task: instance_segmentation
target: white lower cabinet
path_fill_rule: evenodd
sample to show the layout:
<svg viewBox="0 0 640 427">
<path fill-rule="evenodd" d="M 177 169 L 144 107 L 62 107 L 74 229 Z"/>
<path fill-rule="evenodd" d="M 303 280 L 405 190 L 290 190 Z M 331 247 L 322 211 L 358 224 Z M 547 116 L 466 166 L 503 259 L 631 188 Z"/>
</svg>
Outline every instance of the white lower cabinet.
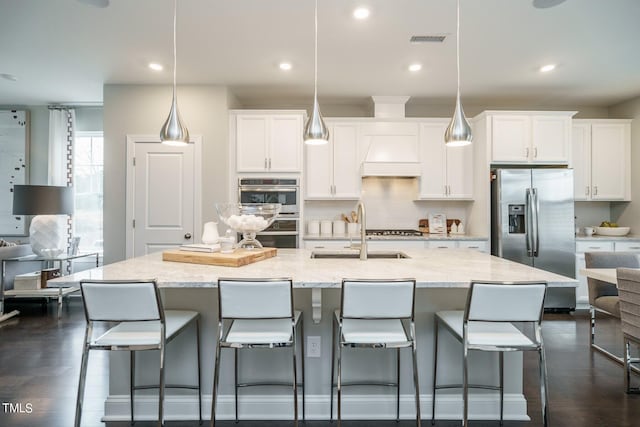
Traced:
<svg viewBox="0 0 640 427">
<path fill-rule="evenodd" d="M 488 242 L 483 240 L 477 240 L 479 241 L 471 240 L 435 240 L 431 241 L 427 241 L 424 246 L 427 248 L 444 249 L 455 248 L 474 249 L 486 253 L 488 250 Z"/>
<path fill-rule="evenodd" d="M 374 241 L 368 241 L 368 249 L 371 250 L 384 250 L 382 251 L 397 250 L 424 249 L 424 241 L 420 240 L 376 240 Z"/>
<path fill-rule="evenodd" d="M 317 249 L 329 249 L 336 250 L 348 248 L 351 243 L 347 240 L 308 240 L 304 242 L 304 248 L 312 250 Z"/>
<path fill-rule="evenodd" d="M 585 309 L 589 307 L 587 278 L 580 274 L 580 270 L 586 268 L 584 252 L 592 252 L 607 251 L 622 250 L 617 248 L 618 243 L 633 243 L 631 242 L 618 242 L 614 244 L 614 241 L 576 241 L 575 276 L 579 283 L 576 289 L 576 309 Z M 638 246 L 640 252 L 640 242 L 635 242 L 635 245 Z"/>
</svg>

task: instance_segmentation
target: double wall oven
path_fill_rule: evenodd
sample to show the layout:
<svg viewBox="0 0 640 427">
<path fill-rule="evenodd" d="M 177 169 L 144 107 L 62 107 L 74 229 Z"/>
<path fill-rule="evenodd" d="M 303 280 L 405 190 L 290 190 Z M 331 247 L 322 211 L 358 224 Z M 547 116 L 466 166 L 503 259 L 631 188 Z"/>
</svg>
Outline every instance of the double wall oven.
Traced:
<svg viewBox="0 0 640 427">
<path fill-rule="evenodd" d="M 280 214 L 270 227 L 257 234 L 257 238 L 264 246 L 282 248 L 297 248 L 299 243 L 300 225 L 300 190 L 298 178 L 239 178 L 238 187 L 238 197 L 240 203 L 280 203 L 282 207 Z"/>
</svg>

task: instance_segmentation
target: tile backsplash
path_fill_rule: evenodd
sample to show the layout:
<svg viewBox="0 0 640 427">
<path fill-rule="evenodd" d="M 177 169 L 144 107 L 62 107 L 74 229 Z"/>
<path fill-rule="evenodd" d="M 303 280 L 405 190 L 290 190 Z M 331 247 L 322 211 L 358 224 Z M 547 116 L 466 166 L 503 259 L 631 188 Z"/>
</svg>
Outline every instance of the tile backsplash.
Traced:
<svg viewBox="0 0 640 427">
<path fill-rule="evenodd" d="M 370 177 L 362 180 L 362 199 L 366 207 L 367 223 L 367 228 L 394 229 L 417 229 L 419 219 L 428 217 L 429 213 L 443 213 L 449 218 L 456 218 L 465 222 L 470 201 L 425 201 L 417 200 L 419 180 L 415 178 L 390 178 Z M 341 213 L 349 214 L 356 206 L 357 201 L 305 201 L 305 233 L 308 220 L 339 219 Z"/>
</svg>

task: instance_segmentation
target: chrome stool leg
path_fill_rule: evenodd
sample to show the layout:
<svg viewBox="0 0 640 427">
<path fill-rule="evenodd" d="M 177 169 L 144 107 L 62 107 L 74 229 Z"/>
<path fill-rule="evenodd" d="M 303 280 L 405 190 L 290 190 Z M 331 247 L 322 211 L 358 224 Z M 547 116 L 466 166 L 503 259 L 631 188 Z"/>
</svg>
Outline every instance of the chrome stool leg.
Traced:
<svg viewBox="0 0 640 427">
<path fill-rule="evenodd" d="M 417 427 L 421 427 L 421 415 L 420 402 L 419 379 L 418 373 L 417 352 L 417 347 L 415 339 L 415 330 L 413 330 L 412 354 L 413 364 L 414 383 L 414 387 L 416 406 L 416 423 Z M 412 329 L 415 329 L 413 325 L 412 324 Z"/>
<path fill-rule="evenodd" d="M 302 417 L 304 423 L 306 420 L 306 399 L 305 397 L 306 393 L 305 370 L 305 347 L 304 322 L 303 315 L 301 315 L 300 320 L 300 334 L 301 356 L 301 365 L 302 373 L 301 371 L 302 382 L 301 380 L 302 388 Z"/>
<path fill-rule="evenodd" d="M 131 416 L 130 420 L 132 425 L 135 423 L 134 416 L 134 399 L 135 377 L 135 351 L 131 350 L 130 353 L 130 410 Z"/>
<path fill-rule="evenodd" d="M 197 373 L 198 379 L 197 377 L 198 389 L 198 415 L 199 424 L 202 424 L 202 400 L 201 377 L 201 365 L 200 342 L 200 336 L 199 317 L 196 321 L 196 334 L 197 356 Z"/>
<path fill-rule="evenodd" d="M 397 391 L 396 396 L 396 422 L 399 422 L 400 418 L 400 362 L 400 348 L 396 348 L 396 387 Z"/>
<path fill-rule="evenodd" d="M 164 336 L 165 332 L 163 327 L 161 340 L 162 342 L 160 352 L 160 371 L 159 394 L 159 404 L 158 427 L 164 427 L 163 412 L 164 408 L 165 386 L 165 357 L 166 359 Z"/>
<path fill-rule="evenodd" d="M 331 372 L 330 395 L 330 422 L 333 422 L 333 392 L 335 381 L 335 357 L 336 335 L 336 320 L 333 316 L 332 325 L 332 335 L 331 358 Z"/>
<path fill-rule="evenodd" d="M 78 392 L 76 402 L 76 407 L 75 420 L 74 427 L 80 427 L 84 395 L 85 389 L 87 368 L 88 364 L 89 348 L 89 340 L 91 336 L 91 329 L 89 326 L 86 331 L 82 356 L 81 362 L 81 366 L 79 378 Z"/>
<path fill-rule="evenodd" d="M 504 352 L 500 351 L 499 354 L 499 380 L 500 402 L 500 425 L 503 426 L 504 404 Z"/>
<path fill-rule="evenodd" d="M 235 422 L 237 423 L 239 422 L 238 411 L 238 348 L 234 349 L 234 391 L 235 397 L 234 401 L 235 405 Z"/>
<path fill-rule="evenodd" d="M 434 329 L 434 356 L 433 373 L 432 396 L 432 411 L 431 424 L 434 425 L 435 423 L 436 396 L 437 378 L 437 370 L 438 348 L 438 339 L 439 321 L 436 315 L 434 321 L 435 322 Z"/>
<path fill-rule="evenodd" d="M 539 355 L 539 367 L 541 390 L 541 401 L 543 421 L 543 426 L 546 427 L 548 426 L 548 414 L 547 410 L 548 406 L 548 395 L 547 382 L 546 359 L 543 347 L 538 351 Z"/>
<path fill-rule="evenodd" d="M 293 381 L 294 415 L 294 426 L 298 427 L 298 395 L 297 372 L 297 362 L 296 358 L 297 348 L 297 342 L 296 335 L 294 332 L 292 335 L 293 345 L 291 346 L 292 352 Z"/>
<path fill-rule="evenodd" d="M 341 427 L 341 390 L 342 368 L 342 345 L 338 341 L 338 346 L 337 375 L 337 413 L 338 427 Z M 339 335 L 341 335 L 339 330 Z M 337 338 L 340 340 L 340 337 Z"/>
<path fill-rule="evenodd" d="M 468 350 L 465 342 L 463 345 L 463 426 L 468 427 L 468 393 L 469 389 L 468 372 Z"/>
<path fill-rule="evenodd" d="M 215 358 L 214 377 L 214 381 L 212 393 L 212 403 L 211 416 L 210 427 L 215 427 L 215 416 L 216 402 L 219 380 L 219 374 L 220 374 L 219 370 L 221 351 L 219 337 L 216 342 L 216 353 Z"/>
</svg>

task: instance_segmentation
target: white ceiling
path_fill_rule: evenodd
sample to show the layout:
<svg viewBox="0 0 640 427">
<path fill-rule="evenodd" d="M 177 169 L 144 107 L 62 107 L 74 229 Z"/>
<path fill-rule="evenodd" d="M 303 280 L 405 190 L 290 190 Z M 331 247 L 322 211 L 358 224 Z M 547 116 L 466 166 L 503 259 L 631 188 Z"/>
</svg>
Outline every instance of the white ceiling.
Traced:
<svg viewBox="0 0 640 427">
<path fill-rule="evenodd" d="M 463 101 L 529 101 L 538 105 L 558 105 L 607 106 L 640 95 L 640 24 L 640 0 L 568 0 L 552 8 L 535 8 L 532 0 L 461 0 L 461 56 Z M 103 84 L 166 84 L 171 82 L 172 0 L 112 0 L 107 8 L 92 7 L 74 0 L 0 0 L 0 72 L 17 76 L 17 82 L 0 78 L 0 104 L 101 103 Z M 451 101 L 455 93 L 455 0 L 319 0 L 319 101 L 362 98 L 372 95 L 406 95 L 429 102 Z M 178 84 L 227 84 L 241 100 L 306 97 L 313 94 L 313 0 L 178 0 Z M 443 44 L 409 44 L 410 35 L 450 34 Z M 361 4 L 369 7 L 372 13 L 367 21 L 354 21 L 352 11 Z M 151 60 L 163 63 L 166 71 L 154 73 L 146 67 Z M 558 63 L 556 71 L 541 75 L 537 67 L 549 63 Z M 421 62 L 424 69 L 415 75 L 407 71 L 408 64 Z M 278 68 L 279 61 L 291 61 L 294 69 L 285 73 Z"/>
</svg>

